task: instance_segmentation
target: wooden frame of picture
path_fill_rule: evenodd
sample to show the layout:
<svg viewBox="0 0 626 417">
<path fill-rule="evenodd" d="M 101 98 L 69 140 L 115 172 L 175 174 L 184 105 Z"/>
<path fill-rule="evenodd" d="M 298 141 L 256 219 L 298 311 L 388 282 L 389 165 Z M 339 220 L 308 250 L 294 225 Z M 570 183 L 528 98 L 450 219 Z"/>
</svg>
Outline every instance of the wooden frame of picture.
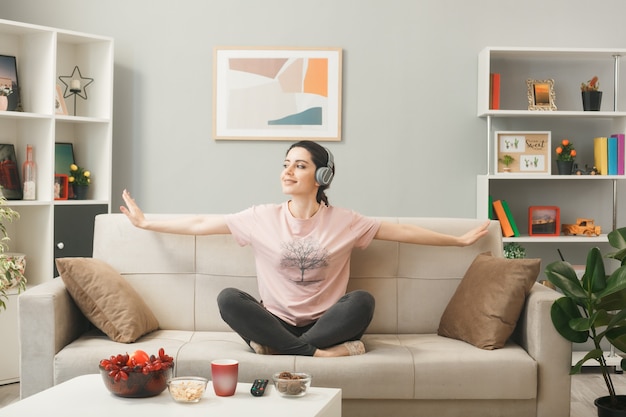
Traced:
<svg viewBox="0 0 626 417">
<path fill-rule="evenodd" d="M 530 206 L 528 210 L 528 232 L 530 236 L 560 236 L 560 208 L 556 206 Z"/>
<path fill-rule="evenodd" d="M 495 162 L 494 160 L 495 173 L 499 175 L 507 175 L 511 173 L 520 174 L 551 174 L 551 131 L 498 131 L 494 133 L 495 147 Z M 507 166 L 505 163 L 508 157 L 513 158 Z"/>
<path fill-rule="evenodd" d="M 537 80 L 527 79 L 528 110 L 545 110 L 552 111 L 557 110 L 555 100 L 554 79 Z"/>
<path fill-rule="evenodd" d="M 270 48 L 216 47 L 214 51 L 213 92 L 213 137 L 217 140 L 289 140 L 306 139 L 320 141 L 341 141 L 342 81 L 342 48 L 294 48 L 284 47 Z"/>
</svg>

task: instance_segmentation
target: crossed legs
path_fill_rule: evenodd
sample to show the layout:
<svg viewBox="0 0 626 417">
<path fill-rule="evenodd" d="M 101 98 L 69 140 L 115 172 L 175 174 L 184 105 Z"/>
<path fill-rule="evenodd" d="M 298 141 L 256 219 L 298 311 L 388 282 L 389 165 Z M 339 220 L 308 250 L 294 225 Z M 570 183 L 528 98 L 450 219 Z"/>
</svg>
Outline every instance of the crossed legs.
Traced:
<svg viewBox="0 0 626 417">
<path fill-rule="evenodd" d="M 263 348 L 269 353 L 309 356 L 344 356 L 365 352 L 359 340 L 372 320 L 375 304 L 374 299 L 368 292 L 359 290 L 346 294 L 317 321 L 307 326 L 299 327 L 289 324 L 267 311 L 261 303 L 245 292 L 232 288 L 226 288 L 218 295 L 218 304 L 222 318 L 236 332 L 257 352 Z"/>
</svg>

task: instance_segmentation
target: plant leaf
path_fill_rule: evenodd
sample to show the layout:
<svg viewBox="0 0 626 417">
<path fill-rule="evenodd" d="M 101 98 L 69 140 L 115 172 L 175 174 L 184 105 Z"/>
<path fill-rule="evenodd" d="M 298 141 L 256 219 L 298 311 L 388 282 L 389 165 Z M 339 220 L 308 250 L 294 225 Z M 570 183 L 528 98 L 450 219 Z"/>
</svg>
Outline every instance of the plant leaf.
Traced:
<svg viewBox="0 0 626 417">
<path fill-rule="evenodd" d="M 603 259 L 599 248 L 595 247 L 588 252 L 585 271 L 582 281 L 582 287 L 589 293 L 596 293 L 605 289 L 606 287 L 606 276 Z"/>
<path fill-rule="evenodd" d="M 547 265 L 545 272 L 549 281 L 562 291 L 566 296 L 574 299 L 580 305 L 584 305 L 584 300 L 587 300 L 587 294 L 583 289 L 579 280 L 573 268 L 568 262 L 561 261 L 557 261 Z"/>
<path fill-rule="evenodd" d="M 599 364 L 599 358 L 603 355 L 603 351 L 600 349 L 594 349 L 586 354 L 582 359 L 573 366 L 570 372 L 570 374 L 575 374 L 580 373 L 582 368 L 583 364 L 589 360 L 594 359 L 598 361 Z"/>
<path fill-rule="evenodd" d="M 577 343 L 583 343 L 589 338 L 589 332 L 573 329 L 570 324 L 582 319 L 583 318 L 578 307 L 572 299 L 565 297 L 561 297 L 555 301 L 551 307 L 551 317 L 554 327 L 563 337 L 569 341 Z"/>
</svg>

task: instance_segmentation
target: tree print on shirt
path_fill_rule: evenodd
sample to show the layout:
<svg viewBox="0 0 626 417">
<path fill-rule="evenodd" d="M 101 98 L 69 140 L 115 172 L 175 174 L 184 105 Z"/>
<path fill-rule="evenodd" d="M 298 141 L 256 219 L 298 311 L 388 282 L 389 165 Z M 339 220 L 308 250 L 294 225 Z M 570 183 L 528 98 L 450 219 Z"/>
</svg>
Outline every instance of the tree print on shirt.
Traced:
<svg viewBox="0 0 626 417">
<path fill-rule="evenodd" d="M 300 276 L 293 281 L 301 283 L 305 283 L 305 275 L 306 271 L 322 268 L 328 266 L 328 251 L 324 248 L 315 240 L 311 238 L 305 239 L 295 239 L 290 242 L 283 243 L 283 252 L 280 267 L 291 268 L 297 268 L 300 272 Z M 323 280 L 316 276 L 308 278 L 307 282 L 313 282 Z"/>
</svg>

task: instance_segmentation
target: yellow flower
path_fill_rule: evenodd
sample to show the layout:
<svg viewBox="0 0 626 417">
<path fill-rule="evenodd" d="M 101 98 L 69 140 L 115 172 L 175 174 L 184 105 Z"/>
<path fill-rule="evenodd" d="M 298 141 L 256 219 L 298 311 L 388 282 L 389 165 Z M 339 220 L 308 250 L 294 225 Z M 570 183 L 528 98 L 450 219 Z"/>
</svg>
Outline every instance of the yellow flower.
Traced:
<svg viewBox="0 0 626 417">
<path fill-rule="evenodd" d="M 78 170 L 78 166 L 75 164 L 71 164 L 70 167 L 70 171 L 76 171 Z"/>
</svg>

